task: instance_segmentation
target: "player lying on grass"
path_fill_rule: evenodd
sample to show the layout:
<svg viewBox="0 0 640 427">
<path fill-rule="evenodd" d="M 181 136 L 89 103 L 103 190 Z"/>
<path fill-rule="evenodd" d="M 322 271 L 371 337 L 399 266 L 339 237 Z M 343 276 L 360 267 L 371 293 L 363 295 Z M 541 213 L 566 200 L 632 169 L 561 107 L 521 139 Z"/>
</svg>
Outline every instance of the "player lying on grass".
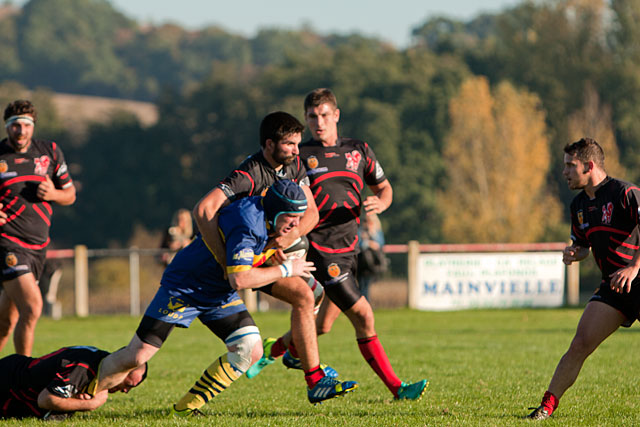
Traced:
<svg viewBox="0 0 640 427">
<path fill-rule="evenodd" d="M 65 347 L 36 359 L 15 353 L 0 360 L 0 418 L 13 418 L 36 417 L 44 419 L 60 419 L 68 417 L 77 411 L 93 411 L 107 402 L 108 394 L 120 391 L 126 393 L 143 382 L 147 374 L 147 365 L 145 364 L 129 372 L 119 383 L 108 389 L 97 392 L 96 372 L 100 363 L 110 352 L 93 347 L 76 346 Z"/>
<path fill-rule="evenodd" d="M 128 346 L 106 358 L 101 365 L 99 387 L 104 389 L 120 382 L 128 372 L 149 360 L 160 348 L 174 327 L 188 327 L 196 317 L 225 343 L 228 351 L 213 362 L 191 388 L 172 408 L 172 414 L 183 416 L 198 415 L 201 407 L 232 384 L 262 355 L 261 337 L 258 328 L 236 290 L 261 287 L 283 277 L 308 276 L 314 268 L 312 263 L 301 259 L 288 260 L 279 265 L 260 267 L 274 254 L 284 261 L 283 251 L 271 247 L 274 238 L 291 232 L 298 224 L 307 207 L 305 194 L 297 184 L 289 180 L 275 182 L 264 197 L 248 197 L 233 203 L 220 212 L 218 226 L 226 246 L 227 279 L 223 270 L 199 235 L 190 245 L 178 252 L 163 274 L 160 287 L 145 314 L 133 338 Z M 351 381 L 340 382 L 326 376 L 319 364 L 305 374 L 310 402 L 315 403 L 341 395 L 355 389 L 357 384 Z M 310 289 L 306 287 L 304 308 L 312 312 L 314 301 Z"/>
</svg>

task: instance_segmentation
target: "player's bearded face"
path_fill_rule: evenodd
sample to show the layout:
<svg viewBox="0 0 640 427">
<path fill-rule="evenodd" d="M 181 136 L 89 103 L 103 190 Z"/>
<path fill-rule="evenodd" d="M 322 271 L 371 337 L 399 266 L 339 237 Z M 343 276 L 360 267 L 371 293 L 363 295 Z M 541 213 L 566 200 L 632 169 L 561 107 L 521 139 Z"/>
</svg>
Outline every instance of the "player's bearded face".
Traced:
<svg viewBox="0 0 640 427">
<path fill-rule="evenodd" d="M 34 131 L 34 127 L 33 123 L 29 123 L 21 120 L 17 120 L 11 124 L 6 127 L 8 139 L 11 145 L 18 151 L 26 149 L 30 144 Z"/>
<path fill-rule="evenodd" d="M 563 175 L 567 182 L 569 189 L 575 190 L 584 189 L 589 181 L 589 166 L 578 159 L 576 156 L 565 153 L 564 156 L 564 164 Z"/>
<path fill-rule="evenodd" d="M 278 164 L 287 165 L 291 164 L 299 153 L 298 146 L 301 141 L 301 134 L 291 134 L 282 138 L 282 140 L 273 145 L 272 157 Z"/>
</svg>

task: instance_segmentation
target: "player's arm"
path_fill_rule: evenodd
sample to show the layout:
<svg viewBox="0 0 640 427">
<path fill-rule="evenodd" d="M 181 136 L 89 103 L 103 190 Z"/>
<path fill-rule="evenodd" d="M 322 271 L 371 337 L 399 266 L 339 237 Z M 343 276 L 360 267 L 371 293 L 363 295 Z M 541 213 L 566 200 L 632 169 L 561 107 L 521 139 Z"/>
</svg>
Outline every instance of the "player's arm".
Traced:
<svg viewBox="0 0 640 427">
<path fill-rule="evenodd" d="M 369 185 L 370 190 L 372 191 L 373 195 L 366 198 L 363 203 L 363 206 L 367 214 L 379 214 L 386 210 L 391 205 L 393 198 L 393 190 L 389 181 L 387 179 L 377 184 Z"/>
<path fill-rule="evenodd" d="M 216 259 L 224 269 L 226 262 L 226 252 L 224 243 L 218 231 L 218 213 L 220 209 L 230 203 L 226 195 L 220 188 L 216 187 L 201 199 L 196 205 L 193 211 L 193 216 L 204 241 L 213 253 Z"/>
<path fill-rule="evenodd" d="M 43 180 L 38 186 L 37 191 L 37 195 L 41 200 L 49 202 L 54 202 L 60 205 L 70 205 L 74 203 L 76 199 L 76 187 L 71 183 L 63 188 L 57 188 L 49 176 L 47 175 L 44 182 Z"/>
<path fill-rule="evenodd" d="M 264 286 L 277 280 L 284 277 L 310 276 L 312 272 L 316 270 L 312 262 L 301 259 L 288 259 L 280 265 L 274 266 L 257 268 L 253 267 L 233 273 L 229 273 L 229 281 L 233 289 L 238 290 L 256 288 Z M 281 254 L 282 258 L 285 255 Z"/>
<path fill-rule="evenodd" d="M 45 388 L 38 396 L 37 402 L 39 407 L 46 410 L 61 412 L 86 411 L 92 411 L 103 405 L 108 400 L 108 390 L 104 390 L 96 394 L 93 398 L 89 399 L 81 398 L 85 396 L 84 394 L 78 397 L 73 396 L 67 398 L 61 397 L 51 392 Z"/>
</svg>

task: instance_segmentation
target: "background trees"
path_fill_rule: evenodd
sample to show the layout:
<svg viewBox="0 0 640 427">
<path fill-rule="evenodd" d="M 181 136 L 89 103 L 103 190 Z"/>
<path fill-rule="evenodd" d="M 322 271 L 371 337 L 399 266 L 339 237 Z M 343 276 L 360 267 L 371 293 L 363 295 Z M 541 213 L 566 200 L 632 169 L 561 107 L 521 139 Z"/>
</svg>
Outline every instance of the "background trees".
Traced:
<svg viewBox="0 0 640 427">
<path fill-rule="evenodd" d="M 137 224 L 151 230 L 162 228 L 177 207 L 190 207 L 246 156 L 257 150 L 259 120 L 270 111 L 285 110 L 302 119 L 302 99 L 315 86 L 334 89 L 342 112 L 340 130 L 343 135 L 361 138 L 372 145 L 394 187 L 394 203 L 382 219 L 389 242 L 536 241 L 566 239 L 566 207 L 573 196 L 560 175 L 563 145 L 582 136 L 593 136 L 605 146 L 608 172 L 635 182 L 639 179 L 640 103 L 639 0 L 557 0 L 521 3 L 494 14 L 484 14 L 465 21 L 442 17 L 431 19 L 411 30 L 415 43 L 401 50 L 365 36 L 316 35 L 310 28 L 297 31 L 265 29 L 250 39 L 213 27 L 191 32 L 174 25 L 142 26 L 117 11 L 105 0 L 30 0 L 21 10 L 4 5 L 0 17 L 0 80 L 0 102 L 29 95 L 40 109 L 37 136 L 60 140 L 80 189 L 76 205 L 56 211 L 53 233 L 62 246 L 81 242 L 94 246 L 127 243 Z M 130 114 L 115 114 L 91 126 L 84 138 L 72 144 L 50 100 L 56 91 L 153 101 L 159 110 L 158 123 L 145 128 Z"/>
</svg>

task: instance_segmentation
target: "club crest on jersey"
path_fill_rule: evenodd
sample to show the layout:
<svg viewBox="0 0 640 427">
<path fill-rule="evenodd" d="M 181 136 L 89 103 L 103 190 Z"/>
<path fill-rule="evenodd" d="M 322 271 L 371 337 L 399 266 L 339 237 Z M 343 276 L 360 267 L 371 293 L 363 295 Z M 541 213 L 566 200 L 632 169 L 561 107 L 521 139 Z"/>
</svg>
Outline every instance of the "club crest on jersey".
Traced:
<svg viewBox="0 0 640 427">
<path fill-rule="evenodd" d="M 335 263 L 331 263 L 327 268 L 327 271 L 330 277 L 334 278 L 339 276 L 341 272 L 341 270 L 339 266 Z"/>
<path fill-rule="evenodd" d="M 47 174 L 47 172 L 50 162 L 50 160 L 48 156 L 42 155 L 44 156 L 42 156 L 38 158 L 34 158 L 34 162 L 35 166 L 34 172 L 36 175 L 40 175 L 43 176 Z"/>
<path fill-rule="evenodd" d="M 346 167 L 346 169 L 356 172 L 357 172 L 359 164 L 362 159 L 362 155 L 359 151 L 355 150 L 350 153 L 345 153 L 345 156 L 347 160 Z"/>
<path fill-rule="evenodd" d="M 611 224 L 612 214 L 613 210 L 613 206 L 612 202 L 607 203 L 607 205 L 603 206 L 602 207 L 603 216 L 602 217 L 602 223 L 605 224 Z"/>
<path fill-rule="evenodd" d="M 8 171 L 8 165 L 6 161 L 4 160 L 0 160 L 0 173 L 4 173 Z"/>
<path fill-rule="evenodd" d="M 307 159 L 307 165 L 309 169 L 314 169 L 318 167 L 319 163 L 318 159 L 314 156 L 309 156 Z"/>
<path fill-rule="evenodd" d="M 5 258 L 5 265 L 9 267 L 13 267 L 17 265 L 18 261 L 17 257 L 14 253 L 8 252 Z"/>
</svg>

